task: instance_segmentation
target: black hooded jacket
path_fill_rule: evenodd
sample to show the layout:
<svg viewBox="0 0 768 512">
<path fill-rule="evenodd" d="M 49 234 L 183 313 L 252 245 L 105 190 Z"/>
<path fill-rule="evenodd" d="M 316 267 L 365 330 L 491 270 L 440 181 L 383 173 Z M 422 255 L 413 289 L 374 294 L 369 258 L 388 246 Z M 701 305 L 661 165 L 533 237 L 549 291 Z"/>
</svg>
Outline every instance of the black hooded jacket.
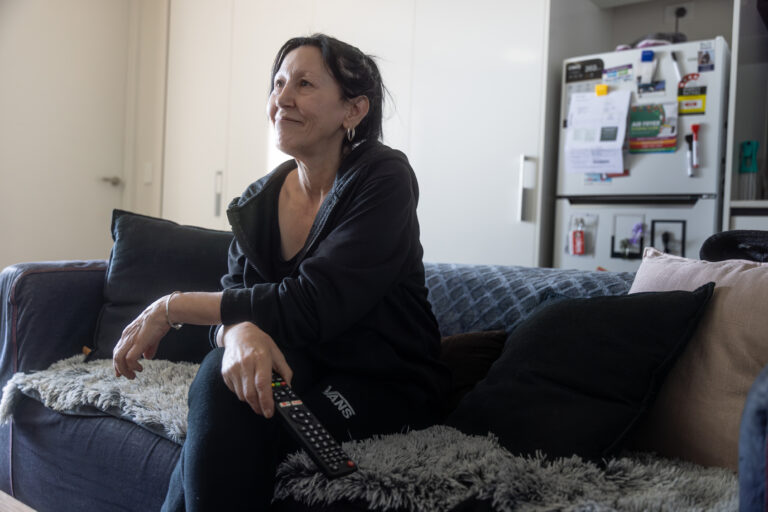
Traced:
<svg viewBox="0 0 768 512">
<path fill-rule="evenodd" d="M 271 336 L 283 352 L 296 375 L 335 372 L 367 379 L 411 385 L 412 398 L 440 402 L 449 385 L 449 372 L 439 361 L 440 340 L 438 327 L 427 298 L 417 215 L 418 187 L 415 175 L 404 154 L 376 142 L 368 142 L 358 146 L 344 158 L 332 188 L 319 209 L 305 245 L 298 254 L 287 276 L 275 275 L 274 258 L 280 247 L 279 233 L 275 228 L 279 192 L 287 174 L 297 166 L 294 161 L 285 162 L 268 175 L 252 184 L 241 197 L 232 201 L 227 212 L 235 237 L 229 252 L 229 273 L 222 278 L 224 289 L 220 315 L 224 325 L 250 320 Z"/>
</svg>

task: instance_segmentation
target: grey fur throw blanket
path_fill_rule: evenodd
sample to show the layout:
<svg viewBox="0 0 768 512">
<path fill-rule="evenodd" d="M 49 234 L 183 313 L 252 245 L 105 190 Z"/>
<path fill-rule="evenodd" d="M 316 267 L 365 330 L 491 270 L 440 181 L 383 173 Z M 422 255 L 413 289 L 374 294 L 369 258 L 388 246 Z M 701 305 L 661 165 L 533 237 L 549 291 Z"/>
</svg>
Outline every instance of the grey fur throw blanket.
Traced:
<svg viewBox="0 0 768 512">
<path fill-rule="evenodd" d="M 344 443 L 344 448 L 358 463 L 359 471 L 344 478 L 328 481 L 316 468 L 305 452 L 300 451 L 289 456 L 279 467 L 276 499 L 291 498 L 311 506 L 327 505 L 342 499 L 365 504 L 371 510 L 446 511 L 471 498 L 487 501 L 497 511 L 698 511 L 702 510 L 733 511 L 738 510 L 738 484 L 735 474 L 726 469 L 706 468 L 685 462 L 662 459 L 649 454 L 634 454 L 612 459 L 599 466 L 576 457 L 551 460 L 544 457 L 527 458 L 514 456 L 500 446 L 493 436 L 469 436 L 447 426 L 437 426 L 422 430 Z M 145 369 L 134 381 L 115 378 L 110 361 L 82 362 L 80 356 L 57 362 L 47 370 L 29 374 L 16 374 L 5 386 L 0 404 L 0 423 L 11 420 L 15 403 L 25 394 L 62 413 L 77 413 L 101 411 L 133 422 L 177 442 L 182 442 L 186 431 L 186 394 L 198 365 L 160 361 L 142 361 Z"/>
</svg>

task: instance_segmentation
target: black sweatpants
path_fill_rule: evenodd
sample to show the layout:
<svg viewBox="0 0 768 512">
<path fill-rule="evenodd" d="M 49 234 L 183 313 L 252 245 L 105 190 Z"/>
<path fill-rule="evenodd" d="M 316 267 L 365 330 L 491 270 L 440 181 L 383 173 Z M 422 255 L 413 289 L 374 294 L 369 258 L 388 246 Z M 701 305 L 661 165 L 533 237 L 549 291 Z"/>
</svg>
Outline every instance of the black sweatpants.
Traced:
<svg viewBox="0 0 768 512">
<path fill-rule="evenodd" d="M 276 468 L 286 455 L 300 448 L 275 415 L 269 420 L 257 414 L 226 387 L 221 374 L 221 364 L 224 348 L 217 348 L 207 355 L 189 390 L 189 409 L 187 435 L 180 458 L 172 475 L 163 511 L 170 512 L 216 510 L 268 510 L 273 494 Z M 301 392 L 302 400 L 339 442 L 426 427 L 438 419 L 433 404 L 411 403 L 407 382 L 397 386 L 377 384 L 346 376 L 329 376 L 320 378 Z"/>
</svg>

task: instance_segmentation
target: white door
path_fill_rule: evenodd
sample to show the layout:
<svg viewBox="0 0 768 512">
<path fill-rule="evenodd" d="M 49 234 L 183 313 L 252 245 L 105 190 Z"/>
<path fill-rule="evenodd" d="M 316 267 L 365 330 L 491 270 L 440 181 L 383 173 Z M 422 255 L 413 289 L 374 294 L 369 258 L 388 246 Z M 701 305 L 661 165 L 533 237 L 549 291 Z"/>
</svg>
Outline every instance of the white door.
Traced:
<svg viewBox="0 0 768 512">
<path fill-rule="evenodd" d="M 481 0 L 471 1 L 418 0 L 416 4 L 414 26 L 413 93 L 411 99 L 410 158 L 419 180 L 421 195 L 419 213 L 425 261 L 537 265 L 536 221 L 528 214 L 519 220 L 521 159 L 525 157 L 526 176 L 522 183 L 528 187 L 526 212 L 534 211 L 537 164 L 540 160 L 543 92 L 547 27 L 547 2 Z"/>
<path fill-rule="evenodd" d="M 228 198 L 224 197 L 224 177 L 227 165 L 228 113 L 229 115 L 232 57 L 231 53 L 233 17 L 232 0 L 172 0 L 170 6 L 164 178 L 162 201 L 162 216 L 178 222 L 218 229 L 228 228 L 225 212 Z"/>
<path fill-rule="evenodd" d="M 121 205 L 122 185 L 114 186 L 101 178 L 123 178 L 126 82 L 128 52 L 130 0 L 68 0 L 64 2 L 45 0 L 0 0 L 0 190 L 0 267 L 23 261 L 67 259 L 108 258 L 111 244 L 110 228 L 111 210 Z"/>
</svg>

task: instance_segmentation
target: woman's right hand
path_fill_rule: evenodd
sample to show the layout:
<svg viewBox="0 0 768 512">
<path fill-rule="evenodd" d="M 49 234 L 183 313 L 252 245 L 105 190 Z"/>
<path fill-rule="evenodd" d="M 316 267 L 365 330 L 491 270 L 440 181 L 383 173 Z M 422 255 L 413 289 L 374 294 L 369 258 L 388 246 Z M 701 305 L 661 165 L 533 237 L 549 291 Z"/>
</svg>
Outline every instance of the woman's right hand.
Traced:
<svg viewBox="0 0 768 512">
<path fill-rule="evenodd" d="M 249 321 L 227 327 L 223 336 L 225 350 L 222 361 L 222 376 L 226 385 L 242 401 L 247 402 L 256 413 L 268 418 L 272 417 L 274 410 L 274 403 L 271 385 L 273 369 L 290 384 L 292 372 L 279 348 L 269 335 Z"/>
<path fill-rule="evenodd" d="M 129 379 L 134 379 L 137 372 L 141 372 L 143 368 L 139 361 L 143 357 L 147 359 L 152 359 L 156 353 L 161 340 L 170 328 L 165 313 L 165 305 L 166 297 L 162 297 L 149 306 L 123 330 L 121 337 L 113 350 L 113 366 L 116 377 L 124 376 Z"/>
</svg>

